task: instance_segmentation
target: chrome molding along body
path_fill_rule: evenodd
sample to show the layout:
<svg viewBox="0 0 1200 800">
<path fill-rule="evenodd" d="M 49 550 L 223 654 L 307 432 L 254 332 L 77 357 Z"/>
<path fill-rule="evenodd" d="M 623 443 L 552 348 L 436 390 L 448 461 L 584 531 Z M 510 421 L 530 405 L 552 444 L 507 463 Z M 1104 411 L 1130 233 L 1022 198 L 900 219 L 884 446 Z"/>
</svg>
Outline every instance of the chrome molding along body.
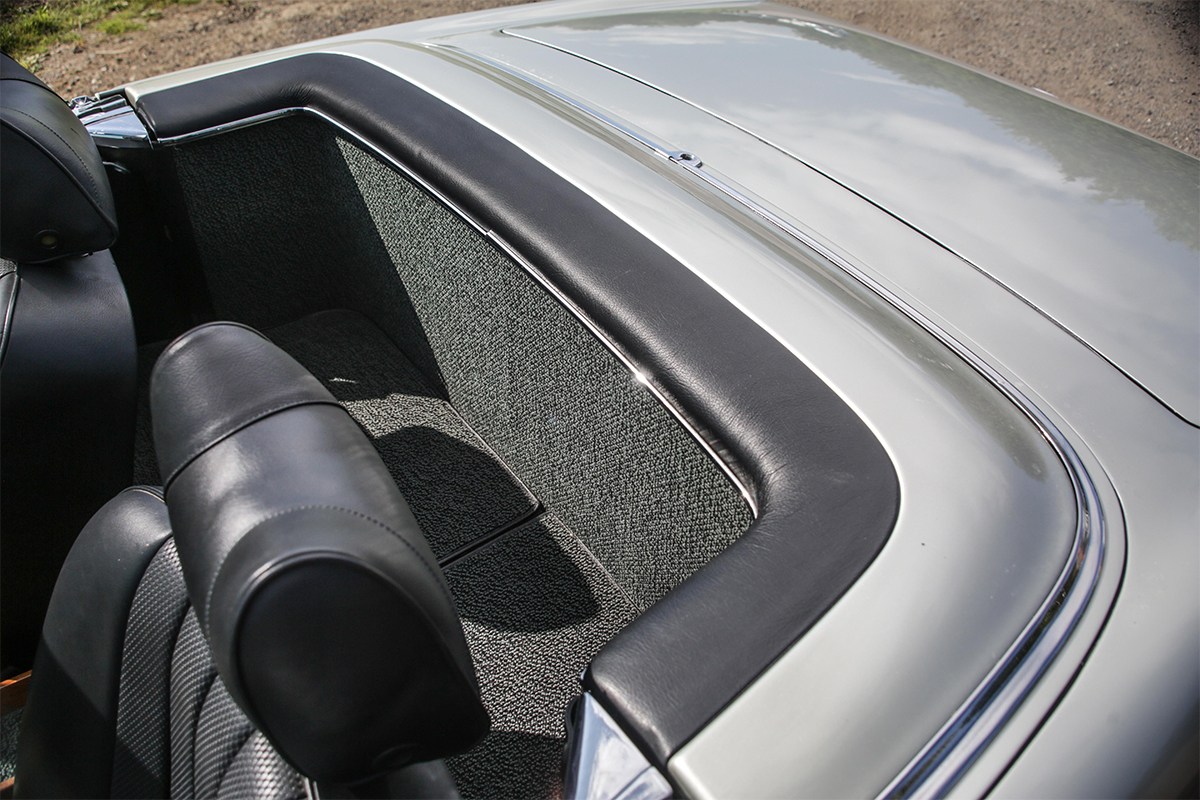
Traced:
<svg viewBox="0 0 1200 800">
<path fill-rule="evenodd" d="M 424 46 L 474 63 L 538 89 L 578 113 L 619 132 L 677 166 L 806 247 L 877 295 L 956 354 L 1024 413 L 1048 441 L 1069 475 L 1076 502 L 1076 525 L 1069 557 L 1047 598 L 1004 655 L 949 720 L 878 796 L 879 800 L 904 797 L 936 798 L 945 796 L 1015 712 L 1064 645 L 1088 605 L 1100 574 L 1106 542 L 1103 512 L 1095 485 L 1070 441 L 1046 415 L 1007 378 L 919 310 L 846 259 L 735 188 L 703 170 L 703 161 L 691 152 L 670 150 L 599 112 L 510 67 L 450 45 L 428 43 Z"/>
<path fill-rule="evenodd" d="M 1076 526 L 1069 557 L 1048 596 L 1001 659 L 938 732 L 878 796 L 880 800 L 903 797 L 934 798 L 945 796 L 1011 717 L 1055 658 L 1085 611 L 1100 574 L 1105 547 L 1105 520 L 1096 487 L 1071 443 L 1045 413 L 1002 374 L 915 307 L 813 237 L 703 169 L 703 161 L 693 153 L 669 149 L 519 71 L 451 45 L 426 43 L 420 46 L 452 60 L 461 60 L 525 84 L 580 114 L 618 132 L 675 165 L 793 239 L 888 303 L 957 355 L 997 389 L 1029 418 L 1050 444 L 1069 476 L 1076 502 Z M 404 175 L 503 250 L 603 342 L 637 380 L 643 384 L 722 469 L 758 517 L 759 510 L 754 496 L 712 445 L 656 385 L 597 325 L 499 235 L 487 228 L 402 163 L 341 122 L 315 109 L 294 106 L 194 132 L 152 141 L 156 146 L 170 146 L 296 114 L 310 114 L 325 121 Z"/>
</svg>

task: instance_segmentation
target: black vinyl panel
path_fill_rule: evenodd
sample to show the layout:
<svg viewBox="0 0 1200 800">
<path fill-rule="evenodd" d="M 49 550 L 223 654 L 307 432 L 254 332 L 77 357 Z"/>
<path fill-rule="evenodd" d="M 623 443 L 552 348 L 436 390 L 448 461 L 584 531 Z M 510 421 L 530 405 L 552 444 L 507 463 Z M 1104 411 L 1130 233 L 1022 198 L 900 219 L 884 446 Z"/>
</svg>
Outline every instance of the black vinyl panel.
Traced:
<svg viewBox="0 0 1200 800">
<path fill-rule="evenodd" d="M 897 476 L 883 448 L 857 416 L 790 352 L 685 267 L 588 196 L 506 140 L 403 79 L 360 60 L 329 54 L 307 54 L 147 95 L 138 100 L 138 111 L 159 137 L 176 136 L 278 109 L 305 105 L 340 120 L 397 158 L 505 239 L 606 331 L 710 437 L 756 494 L 761 516 L 745 535 L 610 641 L 592 662 L 585 682 L 659 765 L 687 741 L 821 616 L 870 563 L 890 533 L 900 500 Z"/>
</svg>

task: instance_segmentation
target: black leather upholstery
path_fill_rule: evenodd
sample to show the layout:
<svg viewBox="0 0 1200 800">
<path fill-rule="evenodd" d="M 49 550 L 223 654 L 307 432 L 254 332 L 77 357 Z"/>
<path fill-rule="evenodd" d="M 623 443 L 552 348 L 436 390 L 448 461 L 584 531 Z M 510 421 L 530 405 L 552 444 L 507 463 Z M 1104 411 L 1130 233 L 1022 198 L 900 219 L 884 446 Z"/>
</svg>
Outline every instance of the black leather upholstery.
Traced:
<svg viewBox="0 0 1200 800">
<path fill-rule="evenodd" d="M 349 785 L 414 763 L 465 751 L 483 736 L 489 726 L 460 624 L 435 559 L 379 457 L 357 425 L 309 373 L 255 331 L 229 322 L 196 328 L 166 348 L 151 378 L 152 417 L 172 525 L 189 594 L 228 691 L 272 744 L 303 773 L 318 781 Z"/>
<path fill-rule="evenodd" d="M 62 568 L 50 603 L 23 716 L 16 770 L 18 797 L 109 797 L 116 746 L 116 727 L 123 644 L 133 598 L 149 563 L 170 534 L 166 507 L 157 491 L 134 487 L 121 493 L 98 512 L 79 535 Z"/>
<path fill-rule="evenodd" d="M 0 256 L 21 263 L 36 263 L 106 249 L 114 242 L 117 232 L 115 207 L 102 160 L 87 131 L 64 102 L 53 91 L 7 55 L 0 55 L 0 149 L 5 154 L 1 161 L 0 202 L 5 217 L 0 234 Z"/>
<path fill-rule="evenodd" d="M 131 312 L 119 274 L 107 249 L 117 234 L 113 200 L 99 152 L 84 127 L 58 95 L 5 54 L 0 59 L 0 255 L 19 264 L 0 279 L 5 316 L 0 351 L 0 439 L 3 443 L 0 560 L 0 651 L 5 669 L 28 668 L 54 581 L 76 534 L 96 510 L 131 480 L 135 413 L 136 351 Z"/>
<path fill-rule="evenodd" d="M 395 74 L 354 57 L 317 52 L 284 59 L 139 96 L 136 109 L 159 137 L 175 136 L 283 108 L 309 107 L 345 124 L 408 167 L 516 249 L 609 336 L 697 426 L 758 497 L 760 516 L 741 538 L 622 631 L 594 658 L 585 682 L 659 767 L 820 618 L 872 561 L 889 536 L 899 505 L 899 483 L 886 451 L 856 414 L 792 353 L 677 260 L 536 159 L 455 108 Z"/>
<path fill-rule="evenodd" d="M 189 605 L 165 505 L 158 490 L 139 487 L 124 492 L 104 507 L 81 533 L 57 585 L 22 722 L 15 792 L 17 797 L 255 797 L 297 800 L 305 795 L 301 777 L 270 746 L 235 705 L 222 684 Z"/>
<path fill-rule="evenodd" d="M 0 654 L 6 667 L 29 668 L 55 580 L 77 534 L 100 507 L 131 482 L 136 404 L 136 346 L 130 310 L 118 271 L 107 250 L 87 256 L 65 258 L 51 264 L 21 265 L 5 280 L 12 288 L 0 368 L 0 445 L 3 449 L 0 492 Z"/>
<path fill-rule="evenodd" d="M 399 768 L 463 751 L 481 738 L 489 727 L 462 630 L 439 569 L 391 478 L 363 433 L 311 375 L 259 334 L 238 324 L 216 323 L 195 329 L 167 347 L 152 376 L 152 400 L 160 457 L 172 477 L 166 492 L 138 487 L 121 493 L 90 520 L 71 551 L 51 601 L 23 721 L 15 789 L 18 797 L 302 797 L 300 773 L 329 784 L 359 785 L 361 797 L 379 791 L 454 792 L 440 762 L 395 774 Z"/>
</svg>

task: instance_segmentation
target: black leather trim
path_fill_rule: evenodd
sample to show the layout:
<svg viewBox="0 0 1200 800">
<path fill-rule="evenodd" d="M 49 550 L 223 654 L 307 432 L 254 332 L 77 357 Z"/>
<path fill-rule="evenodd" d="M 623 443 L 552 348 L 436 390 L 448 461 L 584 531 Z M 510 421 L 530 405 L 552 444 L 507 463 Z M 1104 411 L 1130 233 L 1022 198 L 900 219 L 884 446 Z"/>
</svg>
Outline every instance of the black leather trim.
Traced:
<svg viewBox="0 0 1200 800">
<path fill-rule="evenodd" d="M 0 135 L 5 156 L 0 165 L 0 202 L 3 206 L 4 221 L 0 237 L 0 255 L 20 263 L 38 263 L 106 249 L 114 242 L 117 232 L 115 206 L 99 152 L 81 122 L 59 97 L 7 55 L 0 55 Z"/>
<path fill-rule="evenodd" d="M 119 682 L 126 624 L 137 587 L 148 564 L 170 534 L 167 511 L 158 490 L 137 487 L 125 490 L 98 511 L 78 537 L 65 562 L 51 600 L 23 714 L 17 758 L 15 796 L 41 798 L 56 797 L 97 798 L 109 796 L 114 757 Z"/>
<path fill-rule="evenodd" d="M 788 350 L 677 261 L 583 193 L 511 143 L 407 81 L 362 60 L 331 54 L 306 54 L 141 96 L 137 111 L 159 137 L 176 136 L 283 108 L 306 106 L 341 121 L 416 172 L 517 249 L 604 330 L 713 439 L 756 493 L 761 516 L 742 538 L 614 638 L 592 662 L 586 684 L 660 766 L 827 611 L 872 560 L 889 536 L 899 506 L 899 484 L 886 452 L 858 417 Z"/>
<path fill-rule="evenodd" d="M 313 780 L 347 785 L 371 779 L 412 763 L 458 754 L 477 743 L 489 726 L 461 625 L 438 565 L 408 507 L 366 435 L 311 374 L 257 332 L 235 323 L 208 323 L 178 338 L 160 357 L 151 378 L 151 407 L 158 460 L 174 476 L 165 493 L 185 583 L 225 686 L 241 708 L 286 760 Z"/>
</svg>

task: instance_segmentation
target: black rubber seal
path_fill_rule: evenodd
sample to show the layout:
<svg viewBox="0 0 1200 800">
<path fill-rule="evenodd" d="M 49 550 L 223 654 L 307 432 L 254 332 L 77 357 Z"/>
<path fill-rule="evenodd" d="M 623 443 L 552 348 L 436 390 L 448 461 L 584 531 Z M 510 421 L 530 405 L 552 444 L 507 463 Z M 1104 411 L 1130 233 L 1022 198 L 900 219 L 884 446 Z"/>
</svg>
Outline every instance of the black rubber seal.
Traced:
<svg viewBox="0 0 1200 800">
<path fill-rule="evenodd" d="M 284 108 L 309 107 L 343 123 L 404 164 L 505 239 L 599 325 L 712 438 L 756 495 L 761 515 L 746 534 L 611 640 L 592 661 L 584 683 L 660 767 L 794 642 L 841 596 L 879 552 L 893 527 L 899 504 L 898 478 L 883 447 L 847 405 L 787 349 L 683 265 L 580 190 L 499 135 L 398 76 L 362 60 L 334 54 L 306 54 L 145 95 L 136 109 L 159 138 L 173 137 Z"/>
</svg>

